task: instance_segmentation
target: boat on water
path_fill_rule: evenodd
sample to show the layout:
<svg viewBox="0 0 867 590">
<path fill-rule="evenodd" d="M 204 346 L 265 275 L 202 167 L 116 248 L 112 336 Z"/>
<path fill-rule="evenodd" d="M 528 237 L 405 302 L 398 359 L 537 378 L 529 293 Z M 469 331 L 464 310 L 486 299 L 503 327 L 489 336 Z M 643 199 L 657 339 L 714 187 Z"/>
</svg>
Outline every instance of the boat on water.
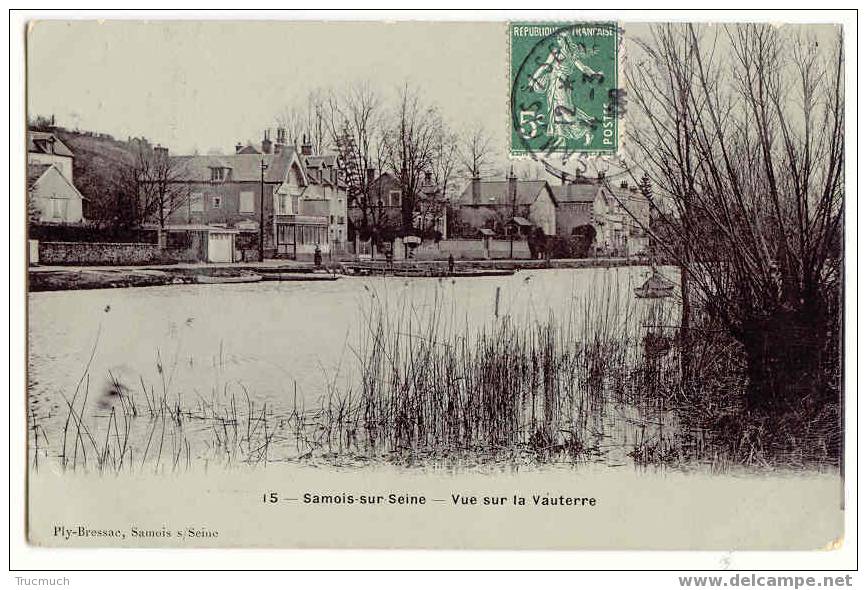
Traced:
<svg viewBox="0 0 867 590">
<path fill-rule="evenodd" d="M 644 299 L 654 299 L 670 297 L 673 295 L 675 284 L 666 278 L 654 267 L 650 277 L 640 286 L 635 289 L 636 297 Z"/>
<path fill-rule="evenodd" d="M 442 273 L 440 276 L 469 277 L 483 277 L 506 276 L 514 275 L 516 271 L 513 269 L 493 269 L 477 269 L 457 270 L 450 273 Z"/>
<path fill-rule="evenodd" d="M 250 275 L 230 276 L 200 275 L 196 275 L 196 282 L 202 284 L 224 284 L 247 283 L 252 283 L 261 281 L 263 277 L 261 275 L 251 274 Z"/>
</svg>

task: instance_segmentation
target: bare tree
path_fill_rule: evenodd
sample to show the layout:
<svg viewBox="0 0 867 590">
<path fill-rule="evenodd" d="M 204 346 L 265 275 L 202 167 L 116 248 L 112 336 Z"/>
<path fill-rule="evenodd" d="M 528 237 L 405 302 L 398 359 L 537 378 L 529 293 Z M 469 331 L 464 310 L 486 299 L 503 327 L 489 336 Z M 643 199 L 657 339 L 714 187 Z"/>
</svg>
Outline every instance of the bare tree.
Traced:
<svg viewBox="0 0 867 590">
<path fill-rule="evenodd" d="M 329 120 L 330 92 L 321 88 L 313 88 L 304 97 L 291 102 L 277 115 L 276 120 L 277 125 L 286 129 L 288 142 L 298 147 L 305 141 L 311 146 L 314 154 L 321 154 L 334 147 L 333 136 Z"/>
<path fill-rule="evenodd" d="M 430 163 L 430 184 L 426 179 L 419 201 L 416 205 L 419 228 L 424 233 L 436 228 L 446 213 L 449 199 L 458 189 L 457 185 L 459 172 L 458 141 L 458 136 L 447 127 L 445 122 L 440 119 Z"/>
<path fill-rule="evenodd" d="M 434 144 L 431 156 L 430 169 L 434 183 L 439 194 L 444 198 L 454 193 L 457 188 L 460 162 L 460 158 L 458 154 L 459 146 L 458 136 L 440 118 L 438 122 L 439 126 L 435 133 Z"/>
<path fill-rule="evenodd" d="M 125 184 L 134 183 L 137 197 L 136 202 L 138 209 L 136 217 L 140 222 L 155 221 L 159 228 L 159 244 L 164 245 L 164 230 L 170 216 L 188 202 L 189 192 L 187 185 L 181 182 L 184 178 L 184 170 L 179 160 L 169 157 L 167 149 L 151 146 L 139 141 L 134 160 L 122 174 L 121 179 Z"/>
<path fill-rule="evenodd" d="M 417 210 L 424 178 L 427 171 L 431 173 L 438 146 L 442 145 L 442 131 L 445 125 L 437 109 L 425 103 L 418 91 L 405 84 L 399 94 L 396 107 L 391 119 L 391 124 L 386 130 L 384 143 L 387 167 L 393 172 L 401 187 L 401 206 L 402 228 L 403 232 L 412 232 L 414 227 L 414 216 Z"/>
<path fill-rule="evenodd" d="M 483 125 L 479 124 L 471 130 L 469 134 L 463 137 L 459 143 L 457 152 L 462 170 L 469 178 L 484 176 L 493 169 L 492 154 L 492 138 L 487 132 Z"/>
<path fill-rule="evenodd" d="M 510 174 L 514 173 L 517 178 L 521 180 L 540 180 L 542 174 L 540 168 L 536 162 L 518 162 L 517 165 L 514 164 L 510 166 Z"/>
<path fill-rule="evenodd" d="M 380 94 L 367 83 L 362 82 L 347 85 L 340 91 L 332 92 L 327 99 L 327 123 L 331 141 L 338 151 L 338 166 L 346 185 L 351 218 L 354 226 L 364 240 L 372 239 L 377 245 L 389 234 L 395 232 L 399 226 L 399 220 L 393 219 L 377 189 L 376 178 L 384 168 L 385 151 L 383 146 L 385 113 L 384 102 Z"/>
<path fill-rule="evenodd" d="M 650 233 L 681 266 L 685 284 L 683 304 L 696 306 L 723 325 L 742 346 L 750 383 L 748 401 L 754 409 L 777 409 L 805 399 L 836 401 L 837 387 L 824 371 L 839 335 L 843 180 L 843 111 L 842 38 L 815 38 L 763 24 L 738 25 L 702 31 L 694 25 L 656 25 L 626 74 L 634 107 L 627 128 L 634 155 L 656 188 L 650 204 L 663 198 L 674 206 L 675 215 L 657 216 L 669 225 L 666 232 Z"/>
<path fill-rule="evenodd" d="M 103 225 L 116 231 L 121 231 L 140 226 L 144 220 L 142 212 L 143 208 L 140 197 L 139 174 L 139 168 L 137 164 L 137 158 L 131 153 L 129 159 L 119 163 L 109 181 L 109 189 L 99 204 L 100 206 L 98 214 Z M 144 149 L 137 141 L 136 150 Z"/>
</svg>

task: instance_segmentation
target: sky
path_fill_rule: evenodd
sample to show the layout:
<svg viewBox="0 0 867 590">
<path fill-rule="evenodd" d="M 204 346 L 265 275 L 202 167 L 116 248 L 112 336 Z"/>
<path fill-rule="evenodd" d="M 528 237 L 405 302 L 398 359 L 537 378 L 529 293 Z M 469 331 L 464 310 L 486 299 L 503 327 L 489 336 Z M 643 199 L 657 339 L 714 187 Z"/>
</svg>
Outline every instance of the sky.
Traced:
<svg viewBox="0 0 867 590">
<path fill-rule="evenodd" d="M 197 21 L 37 21 L 30 24 L 27 41 L 28 115 L 54 115 L 60 126 L 108 133 L 120 139 L 138 135 L 170 148 L 171 153 L 232 153 L 237 142 L 259 144 L 264 127 L 275 127 L 277 117 L 317 88 L 339 87 L 364 80 L 385 95 L 393 95 L 407 82 L 439 109 L 458 134 L 481 123 L 492 138 L 500 175 L 512 165 L 506 156 L 509 137 L 509 47 L 507 23 L 501 22 Z M 625 56 L 635 49 L 629 42 L 649 33 L 647 24 L 625 23 Z M 516 164 L 516 173 L 539 174 L 539 167 L 529 161 Z M 828 27 L 818 32 L 831 39 L 835 29 Z"/>
<path fill-rule="evenodd" d="M 238 141 L 261 141 L 263 127 L 272 126 L 279 112 L 316 87 L 338 86 L 353 81 L 365 80 L 384 93 L 393 93 L 406 82 L 416 86 L 425 98 L 438 105 L 446 118 L 458 129 L 482 122 L 505 146 L 508 129 L 508 37 L 505 23 L 259 22 L 216 21 L 204 22 L 39 21 L 31 24 L 28 35 L 28 115 L 54 115 L 59 126 L 109 133 L 120 139 L 142 135 L 179 153 L 218 151 L 228 153 Z"/>
</svg>

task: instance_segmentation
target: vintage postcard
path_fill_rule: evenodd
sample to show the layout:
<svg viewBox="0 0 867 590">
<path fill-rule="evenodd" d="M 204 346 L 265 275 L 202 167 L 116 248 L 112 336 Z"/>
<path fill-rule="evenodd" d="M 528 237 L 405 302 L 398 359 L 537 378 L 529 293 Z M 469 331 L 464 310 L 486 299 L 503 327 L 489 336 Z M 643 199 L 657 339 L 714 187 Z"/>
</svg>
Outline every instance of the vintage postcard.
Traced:
<svg viewBox="0 0 867 590">
<path fill-rule="evenodd" d="M 537 19 L 475 21 L 31 20 L 26 32 L 26 195 L 28 260 L 26 416 L 12 417 L 27 424 L 27 536 L 38 547 L 832 550 L 854 541 L 845 529 L 843 360 L 844 206 L 855 186 L 844 177 L 846 30 L 838 23 L 635 22 L 624 18 L 560 20 L 541 13 Z"/>
</svg>

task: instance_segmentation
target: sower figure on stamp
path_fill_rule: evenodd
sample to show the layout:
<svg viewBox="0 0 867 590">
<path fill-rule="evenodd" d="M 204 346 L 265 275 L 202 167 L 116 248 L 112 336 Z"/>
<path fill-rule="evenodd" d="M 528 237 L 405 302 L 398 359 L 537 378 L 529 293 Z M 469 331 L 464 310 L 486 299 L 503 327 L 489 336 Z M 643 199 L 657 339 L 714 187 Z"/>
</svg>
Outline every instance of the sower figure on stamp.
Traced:
<svg viewBox="0 0 867 590">
<path fill-rule="evenodd" d="M 583 140 L 588 146 L 592 141 L 597 123 L 596 119 L 577 106 L 574 101 L 574 89 L 579 73 L 581 81 L 604 81 L 604 74 L 589 67 L 580 59 L 587 50 L 570 39 L 568 31 L 555 36 L 557 45 L 551 48 L 547 58 L 529 77 L 528 86 L 534 92 L 545 94 L 547 99 L 548 123 L 546 127 L 546 135 L 559 142 L 565 139 Z"/>
</svg>

